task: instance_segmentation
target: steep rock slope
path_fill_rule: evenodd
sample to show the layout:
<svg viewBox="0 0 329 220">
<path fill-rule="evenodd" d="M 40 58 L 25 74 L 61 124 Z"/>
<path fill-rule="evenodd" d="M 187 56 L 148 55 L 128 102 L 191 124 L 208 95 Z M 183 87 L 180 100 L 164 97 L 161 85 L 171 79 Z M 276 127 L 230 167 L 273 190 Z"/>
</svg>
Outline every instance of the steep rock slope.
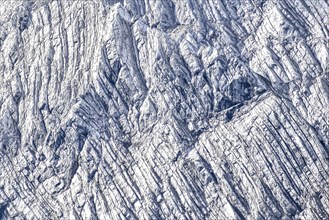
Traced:
<svg viewBox="0 0 329 220">
<path fill-rule="evenodd" d="M 329 55 L 328 49 L 329 5 L 326 0 L 219 0 L 112 0 L 92 1 L 76 0 L 36 1 L 3 0 L 0 11 L 0 218 L 5 219 L 329 219 L 328 175 L 329 169 L 328 87 Z"/>
</svg>

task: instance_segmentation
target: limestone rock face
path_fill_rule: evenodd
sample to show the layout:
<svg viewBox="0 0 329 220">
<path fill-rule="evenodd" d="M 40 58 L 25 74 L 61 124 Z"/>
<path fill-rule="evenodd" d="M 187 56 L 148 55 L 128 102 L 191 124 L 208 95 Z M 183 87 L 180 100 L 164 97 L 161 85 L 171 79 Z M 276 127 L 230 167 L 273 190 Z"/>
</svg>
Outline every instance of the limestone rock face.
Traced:
<svg viewBox="0 0 329 220">
<path fill-rule="evenodd" d="M 0 13 L 0 219 L 270 219 L 329 219 L 329 4 L 327 0 L 84 0 L 1 0 Z"/>
</svg>

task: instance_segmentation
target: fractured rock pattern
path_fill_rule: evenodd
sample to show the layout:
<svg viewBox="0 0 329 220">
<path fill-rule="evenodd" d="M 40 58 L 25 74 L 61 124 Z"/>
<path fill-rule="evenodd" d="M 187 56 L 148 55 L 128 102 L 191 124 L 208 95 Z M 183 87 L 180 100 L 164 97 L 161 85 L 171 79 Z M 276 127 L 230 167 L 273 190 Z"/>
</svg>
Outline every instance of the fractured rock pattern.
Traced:
<svg viewBox="0 0 329 220">
<path fill-rule="evenodd" d="M 326 0 L 61 0 L 2 0 L 0 11 L 0 219 L 329 219 L 329 4 Z"/>
</svg>

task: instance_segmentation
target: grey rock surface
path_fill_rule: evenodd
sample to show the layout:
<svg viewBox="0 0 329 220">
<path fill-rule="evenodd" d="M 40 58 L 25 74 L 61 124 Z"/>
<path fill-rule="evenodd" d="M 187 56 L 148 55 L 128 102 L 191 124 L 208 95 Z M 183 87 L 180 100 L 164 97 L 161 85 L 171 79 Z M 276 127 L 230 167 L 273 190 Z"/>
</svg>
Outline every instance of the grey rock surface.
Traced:
<svg viewBox="0 0 329 220">
<path fill-rule="evenodd" d="M 0 219 L 223 219 L 329 219 L 329 4 L 327 0 L 52 0 L 1 0 L 0 13 Z"/>
</svg>

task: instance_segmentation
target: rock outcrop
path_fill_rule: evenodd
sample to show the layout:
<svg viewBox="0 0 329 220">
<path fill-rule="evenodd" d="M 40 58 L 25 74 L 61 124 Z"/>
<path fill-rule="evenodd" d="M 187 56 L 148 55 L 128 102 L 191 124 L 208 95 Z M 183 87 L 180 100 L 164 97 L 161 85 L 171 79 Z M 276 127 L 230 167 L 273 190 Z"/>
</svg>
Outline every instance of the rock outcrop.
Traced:
<svg viewBox="0 0 329 220">
<path fill-rule="evenodd" d="M 329 2 L 325 0 L 100 0 L 2 0 L 0 11 L 0 219 L 313 219 L 329 219 Z"/>
</svg>

